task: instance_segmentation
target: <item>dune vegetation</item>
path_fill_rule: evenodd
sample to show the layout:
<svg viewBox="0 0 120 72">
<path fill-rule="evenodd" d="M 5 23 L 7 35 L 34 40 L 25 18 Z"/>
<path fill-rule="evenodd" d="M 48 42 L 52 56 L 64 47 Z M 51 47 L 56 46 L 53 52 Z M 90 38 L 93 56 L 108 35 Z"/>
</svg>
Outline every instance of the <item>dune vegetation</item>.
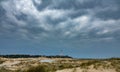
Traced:
<svg viewBox="0 0 120 72">
<path fill-rule="evenodd" d="M 6 58 L 2 59 L 1 57 L 0 62 L 0 72 L 120 72 L 120 59 L 118 58 L 102 59 L 81 59 L 65 58 L 44 58 L 40 57 L 42 58 Z M 52 62 L 39 62 L 42 60 L 55 60 Z"/>
</svg>

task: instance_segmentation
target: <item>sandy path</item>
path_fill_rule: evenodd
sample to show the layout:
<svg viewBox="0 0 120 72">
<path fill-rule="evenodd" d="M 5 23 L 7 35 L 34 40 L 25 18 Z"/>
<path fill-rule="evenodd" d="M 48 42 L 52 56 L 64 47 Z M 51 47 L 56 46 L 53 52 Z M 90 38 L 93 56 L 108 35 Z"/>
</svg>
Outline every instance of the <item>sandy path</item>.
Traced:
<svg viewBox="0 0 120 72">
<path fill-rule="evenodd" d="M 58 72 L 117 72 L 113 69 L 96 69 L 98 70 L 94 69 L 85 69 L 77 68 L 73 68 L 71 69 L 66 69 L 55 71 Z"/>
<path fill-rule="evenodd" d="M 16 61 L 10 62 L 12 61 L 7 61 L 1 64 L 0 65 L 0 66 L 4 66 L 11 67 L 13 65 L 21 63 L 19 62 L 21 61 Z"/>
</svg>

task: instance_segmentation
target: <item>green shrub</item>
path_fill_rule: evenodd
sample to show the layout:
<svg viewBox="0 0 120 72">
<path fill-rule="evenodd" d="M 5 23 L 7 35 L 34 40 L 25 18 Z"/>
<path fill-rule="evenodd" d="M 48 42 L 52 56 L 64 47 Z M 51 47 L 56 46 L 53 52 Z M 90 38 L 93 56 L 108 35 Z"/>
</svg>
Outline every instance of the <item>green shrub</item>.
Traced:
<svg viewBox="0 0 120 72">
<path fill-rule="evenodd" d="M 0 59 L 0 63 L 1 65 L 4 61 Z"/>
<path fill-rule="evenodd" d="M 38 65 L 40 66 L 32 67 L 31 67 L 27 70 L 24 72 L 52 72 L 56 71 L 52 68 L 44 65 Z"/>
<path fill-rule="evenodd" d="M 8 70 L 3 67 L 1 69 L 0 67 L 0 72 L 13 72 L 9 70 Z"/>
</svg>

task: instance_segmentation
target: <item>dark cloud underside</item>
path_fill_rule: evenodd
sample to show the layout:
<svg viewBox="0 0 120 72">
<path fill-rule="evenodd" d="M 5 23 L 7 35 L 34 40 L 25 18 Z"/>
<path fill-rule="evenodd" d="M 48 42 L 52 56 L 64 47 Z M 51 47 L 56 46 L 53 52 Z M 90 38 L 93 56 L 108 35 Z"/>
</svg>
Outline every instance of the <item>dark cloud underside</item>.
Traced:
<svg viewBox="0 0 120 72">
<path fill-rule="evenodd" d="M 15 36 L 19 36 L 22 38 L 27 38 L 41 40 L 47 39 L 66 40 L 70 40 L 74 41 L 79 40 L 90 40 L 88 39 L 95 40 L 116 40 L 120 39 L 120 32 L 119 34 L 120 28 L 120 4 L 119 6 L 120 1 L 118 0 L 67 0 L 69 1 L 61 0 L 1 0 L 0 3 L 0 35 L 5 36 L 3 35 L 12 34 Z"/>
</svg>

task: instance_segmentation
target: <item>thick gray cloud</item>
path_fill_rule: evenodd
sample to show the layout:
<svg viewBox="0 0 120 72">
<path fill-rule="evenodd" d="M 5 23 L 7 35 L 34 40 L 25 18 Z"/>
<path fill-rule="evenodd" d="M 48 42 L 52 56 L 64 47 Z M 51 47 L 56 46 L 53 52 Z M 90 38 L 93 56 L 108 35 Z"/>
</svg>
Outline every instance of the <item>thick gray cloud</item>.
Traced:
<svg viewBox="0 0 120 72">
<path fill-rule="evenodd" d="M 120 28 L 120 11 L 119 0 L 67 0 L 69 1 L 61 0 L 4 0 L 0 2 L 0 35 L 12 34 L 14 36 L 20 36 L 24 38 L 34 39 L 41 40 L 47 39 L 66 40 L 90 40 L 88 39 L 95 40 L 107 40 L 120 39 L 120 32 L 119 34 Z"/>
</svg>

